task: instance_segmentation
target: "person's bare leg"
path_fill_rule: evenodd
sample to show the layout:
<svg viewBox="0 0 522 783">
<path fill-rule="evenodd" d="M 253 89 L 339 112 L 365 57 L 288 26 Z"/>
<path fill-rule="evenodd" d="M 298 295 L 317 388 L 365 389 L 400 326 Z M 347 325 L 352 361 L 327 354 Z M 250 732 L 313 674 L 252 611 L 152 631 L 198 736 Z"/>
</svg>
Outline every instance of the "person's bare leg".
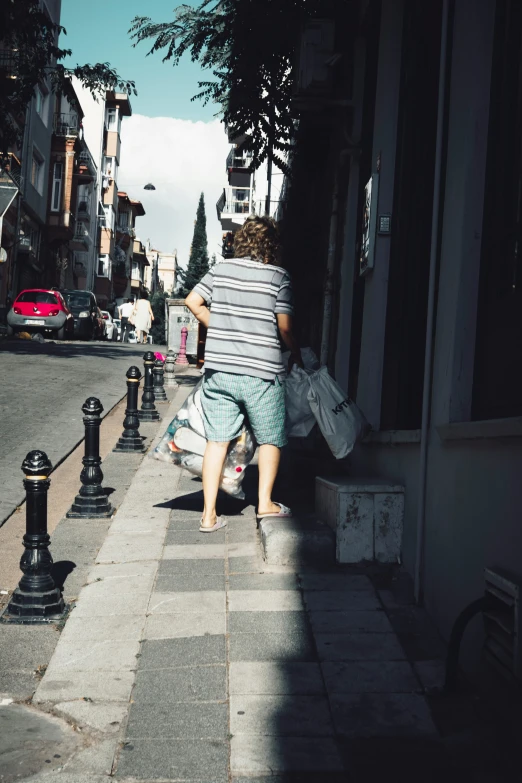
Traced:
<svg viewBox="0 0 522 783">
<path fill-rule="evenodd" d="M 281 453 L 278 447 L 268 444 L 260 445 L 258 458 L 259 486 L 258 515 L 280 512 L 280 506 L 272 502 L 272 493 L 274 484 L 278 471 Z"/>
<path fill-rule="evenodd" d="M 204 508 L 202 522 L 202 527 L 213 527 L 216 521 L 216 502 L 225 459 L 229 443 L 213 442 L 208 441 L 206 447 L 203 462 L 203 469 L 202 473 L 204 500 Z"/>
</svg>

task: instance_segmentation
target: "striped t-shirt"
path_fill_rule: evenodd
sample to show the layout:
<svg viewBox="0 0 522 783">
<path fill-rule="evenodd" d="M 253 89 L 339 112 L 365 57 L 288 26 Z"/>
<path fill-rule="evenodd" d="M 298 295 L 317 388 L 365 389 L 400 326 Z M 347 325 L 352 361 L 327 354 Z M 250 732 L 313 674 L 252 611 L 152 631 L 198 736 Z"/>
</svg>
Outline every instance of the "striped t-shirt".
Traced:
<svg viewBox="0 0 522 783">
<path fill-rule="evenodd" d="M 281 356 L 281 346 L 277 326 L 276 314 L 293 315 L 293 295 L 290 277 L 285 269 L 246 258 L 226 259 L 213 267 L 194 289 L 207 303 L 211 313 L 205 348 L 205 369 L 209 369 L 257 377 L 269 380 L 286 373 Z"/>
</svg>

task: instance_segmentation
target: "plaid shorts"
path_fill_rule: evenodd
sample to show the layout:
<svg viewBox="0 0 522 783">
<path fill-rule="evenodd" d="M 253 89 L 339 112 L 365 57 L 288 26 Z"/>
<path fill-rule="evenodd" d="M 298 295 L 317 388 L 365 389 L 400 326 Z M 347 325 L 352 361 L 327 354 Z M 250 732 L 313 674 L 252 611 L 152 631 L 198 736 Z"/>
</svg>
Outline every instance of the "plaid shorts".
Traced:
<svg viewBox="0 0 522 783">
<path fill-rule="evenodd" d="M 255 437 L 259 445 L 268 444 L 281 447 L 287 444 L 285 424 L 285 396 L 284 381 L 278 377 L 271 381 L 251 376 L 212 370 L 206 370 L 201 392 L 201 402 L 207 439 L 212 442 L 228 442 L 239 436 L 246 415 Z"/>
</svg>

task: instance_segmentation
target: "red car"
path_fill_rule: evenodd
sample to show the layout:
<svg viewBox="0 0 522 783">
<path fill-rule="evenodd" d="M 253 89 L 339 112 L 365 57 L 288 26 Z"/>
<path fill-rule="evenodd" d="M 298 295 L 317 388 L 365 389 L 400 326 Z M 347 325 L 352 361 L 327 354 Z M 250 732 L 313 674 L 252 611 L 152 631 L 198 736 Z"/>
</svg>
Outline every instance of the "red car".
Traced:
<svg viewBox="0 0 522 783">
<path fill-rule="evenodd" d="M 7 328 L 8 336 L 20 331 L 47 333 L 51 334 L 61 341 L 73 336 L 74 324 L 74 319 L 59 291 L 51 289 L 27 289 L 18 294 L 7 316 Z"/>
</svg>

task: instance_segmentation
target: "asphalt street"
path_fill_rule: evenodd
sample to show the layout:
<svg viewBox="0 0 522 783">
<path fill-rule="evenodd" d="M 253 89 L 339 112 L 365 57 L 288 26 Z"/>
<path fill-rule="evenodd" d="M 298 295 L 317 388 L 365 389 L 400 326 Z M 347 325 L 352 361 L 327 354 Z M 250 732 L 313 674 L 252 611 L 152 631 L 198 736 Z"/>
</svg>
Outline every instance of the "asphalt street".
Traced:
<svg viewBox="0 0 522 783">
<path fill-rule="evenodd" d="M 126 370 L 135 363 L 143 371 L 142 357 L 146 347 L 132 344 L 85 342 L 47 343 L 41 345 L 37 342 L 5 339 L 0 341 L 0 440 L 2 447 L 0 458 L 0 472 L 2 488 L 0 498 L 0 526 L 24 499 L 21 465 L 27 453 L 33 449 L 45 450 L 54 466 L 65 457 L 84 436 L 81 406 L 89 396 L 96 396 L 102 401 L 105 416 L 126 394 Z"/>
</svg>

